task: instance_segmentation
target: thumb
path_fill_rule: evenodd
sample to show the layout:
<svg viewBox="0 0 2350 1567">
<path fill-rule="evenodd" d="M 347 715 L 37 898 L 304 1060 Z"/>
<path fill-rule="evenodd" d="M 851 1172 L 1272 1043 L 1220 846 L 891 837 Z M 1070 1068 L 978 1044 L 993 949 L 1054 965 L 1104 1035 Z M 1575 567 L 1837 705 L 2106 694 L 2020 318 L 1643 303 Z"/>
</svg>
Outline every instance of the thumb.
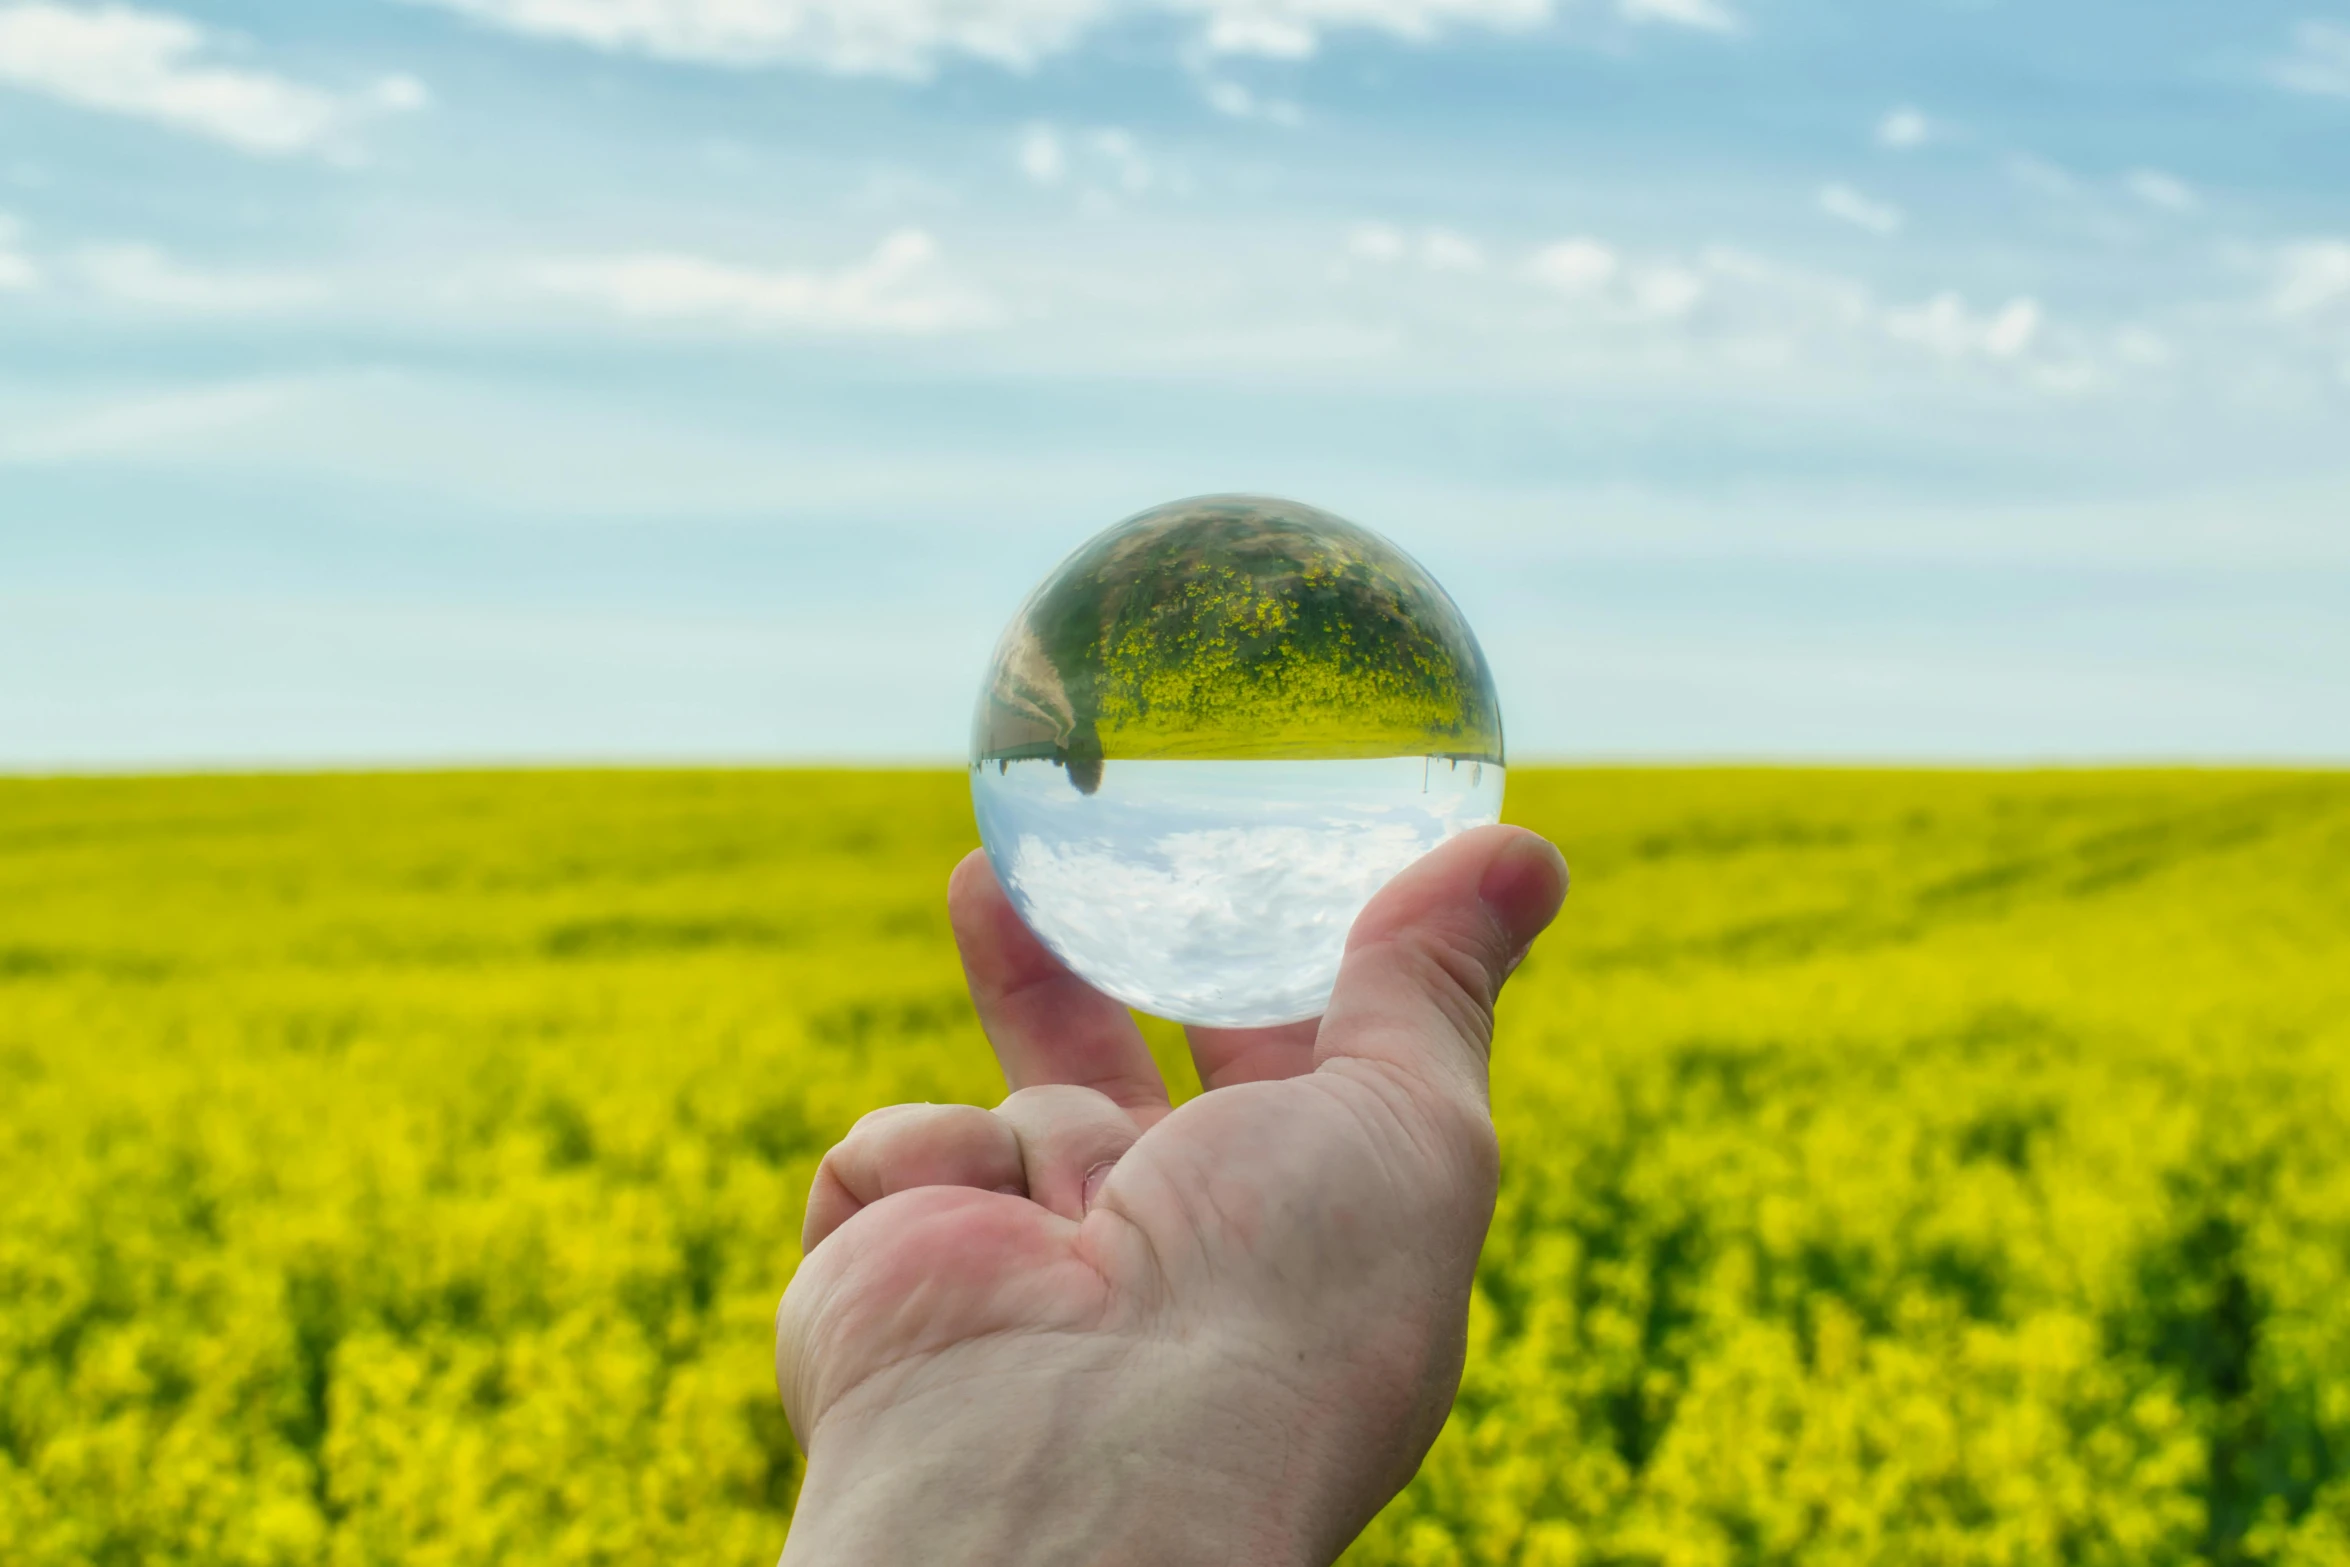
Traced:
<svg viewBox="0 0 2350 1567">
<path fill-rule="evenodd" d="M 1316 1042 L 1316 1066 L 1345 1059 L 1379 1064 L 1421 1095 L 1485 1106 L 1494 1003 L 1507 976 L 1562 905 L 1570 879 L 1562 855 L 1546 839 L 1519 827 L 1480 828 L 1445 843 L 1402 872 L 1371 901 L 1352 927 L 1340 975 Z"/>
</svg>

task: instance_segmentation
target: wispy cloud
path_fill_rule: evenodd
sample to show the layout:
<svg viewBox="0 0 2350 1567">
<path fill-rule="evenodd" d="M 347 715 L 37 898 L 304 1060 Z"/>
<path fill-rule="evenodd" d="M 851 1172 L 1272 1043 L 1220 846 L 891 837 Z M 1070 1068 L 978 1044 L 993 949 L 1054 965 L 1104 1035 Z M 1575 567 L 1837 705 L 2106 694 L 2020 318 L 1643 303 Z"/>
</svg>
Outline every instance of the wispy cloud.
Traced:
<svg viewBox="0 0 2350 1567">
<path fill-rule="evenodd" d="M 1015 163 L 1031 182 L 1044 187 L 1074 186 L 1087 206 L 1099 209 L 1114 208 L 1121 198 L 1136 198 L 1162 184 L 1164 172 L 1147 154 L 1133 132 L 1114 126 L 1072 131 L 1040 123 L 1023 130 L 1014 147 Z"/>
<path fill-rule="evenodd" d="M 1246 120 L 1260 119 L 1277 125 L 1293 127 L 1303 123 L 1304 113 L 1296 103 L 1282 99 L 1265 97 L 1252 91 L 1241 83 L 1212 77 L 1203 83 L 1203 93 L 1211 108 L 1228 117 Z"/>
<path fill-rule="evenodd" d="M 1744 29 L 1741 17 L 1717 0 L 1619 0 L 1619 10 L 1625 18 L 1636 23 L 1660 23 L 1721 34 L 1734 34 Z"/>
<path fill-rule="evenodd" d="M 37 0 L 0 6 L 0 82 L 91 110 L 136 117 L 258 154 L 281 155 L 331 148 L 354 122 L 376 112 L 413 110 L 429 97 L 421 83 L 402 75 L 386 78 L 366 92 L 344 95 L 211 60 L 221 41 L 197 24 L 175 15 L 117 5 L 78 7 Z"/>
<path fill-rule="evenodd" d="M 1068 174 L 1069 156 L 1060 135 L 1050 126 L 1031 126 L 1020 135 L 1016 150 L 1016 161 L 1022 172 L 1034 183 L 1049 186 L 1059 184 Z"/>
<path fill-rule="evenodd" d="M 1889 236 L 1900 231 L 1905 222 L 1905 216 L 1899 207 L 1872 199 L 1846 185 L 1831 183 L 1821 188 L 1816 195 L 1817 206 L 1826 215 L 1881 236 Z"/>
<path fill-rule="evenodd" d="M 2078 186 L 2073 176 L 2061 167 L 2031 154 L 2017 154 L 2008 160 L 2007 171 L 2016 183 L 2041 195 L 2054 198 L 2068 198 L 2076 193 Z"/>
<path fill-rule="evenodd" d="M 1448 28 L 1464 26 L 1506 30 L 1534 27 L 1550 19 L 1554 0 L 1156 0 L 1163 8 L 1202 15 L 1208 48 L 1217 52 L 1294 59 L 1313 55 L 1326 33 L 1351 29 L 1376 32 L 1411 41 L 1431 40 Z"/>
<path fill-rule="evenodd" d="M 1347 236 L 1346 251 L 1350 259 L 1380 265 L 1413 263 L 1432 272 L 1479 272 L 1485 268 L 1485 251 L 1477 242 L 1452 230 L 1434 226 L 1413 235 L 1384 223 L 1359 224 Z"/>
<path fill-rule="evenodd" d="M 2313 315 L 2350 302 L 2350 240 L 2331 239 L 2300 243 L 2286 247 L 2278 258 L 2276 283 L 2270 300 L 2278 315 L 2293 318 Z"/>
<path fill-rule="evenodd" d="M 1553 14 L 1555 0 L 414 0 L 452 10 L 508 31 L 573 41 L 608 50 L 722 65 L 800 65 L 843 74 L 926 76 L 948 59 L 965 58 L 1027 70 L 1099 26 L 1136 12 L 1172 12 L 1198 18 L 1201 41 L 1211 53 L 1295 59 L 1313 55 L 1327 33 L 1352 29 L 1416 41 L 1431 39 L 1450 27 L 1521 28 L 1539 25 Z M 1636 0 L 1665 10 L 1715 14 L 1715 0 Z"/>
<path fill-rule="evenodd" d="M 569 40 L 609 51 L 720 65 L 798 64 L 844 74 L 920 76 L 944 58 L 962 56 L 1022 69 L 1063 48 L 1106 13 L 1110 0 L 421 0 L 512 32 Z"/>
<path fill-rule="evenodd" d="M 1935 137 L 1936 127 L 1921 110 L 1909 106 L 1900 106 L 1888 112 L 1878 123 L 1874 137 L 1880 146 L 1896 150 L 1910 150 L 1924 145 Z"/>
<path fill-rule="evenodd" d="M 19 243 L 19 228 L 15 219 L 7 213 L 0 213 L 0 293 L 29 291 L 41 283 L 41 270 L 17 248 Z"/>
<path fill-rule="evenodd" d="M 1698 271 L 1675 262 L 1630 263 L 1609 245 L 1588 237 L 1573 237 L 1542 246 L 1528 259 L 1523 270 L 1527 279 L 1556 295 L 1606 319 L 1636 322 L 1673 322 L 1689 316 L 1705 300 L 1709 283 Z"/>
<path fill-rule="evenodd" d="M 983 326 L 995 316 L 985 299 L 944 272 L 935 241 L 926 232 L 908 229 L 888 236 L 868 260 L 839 270 L 761 269 L 683 253 L 659 252 L 547 261 L 523 269 L 524 282 L 545 294 L 599 307 L 622 317 L 651 322 L 711 324 L 747 330 L 919 335 Z"/>
<path fill-rule="evenodd" d="M 2274 66 L 2271 74 L 2276 82 L 2291 90 L 2314 94 L 2350 97 L 2350 26 L 2317 20 L 2304 21 L 2295 31 L 2291 52 Z"/>
<path fill-rule="evenodd" d="M 302 381 L 252 380 L 130 396 L 0 432 L 0 467 L 108 459 L 176 446 L 260 419 L 302 397 L 309 389 Z"/>
<path fill-rule="evenodd" d="M 2200 206 L 2200 200 L 2193 188 L 2176 176 L 2156 169 L 2140 169 L 2129 173 L 2124 183 L 2129 192 L 2144 204 L 2168 212 L 2182 214 L 2194 211 Z"/>
<path fill-rule="evenodd" d="M 323 301 L 330 291 L 321 279 L 296 274 L 211 271 L 184 265 L 161 251 L 143 244 L 89 247 L 75 256 L 75 271 L 86 286 L 108 300 L 144 308 L 202 315 L 252 315 L 307 307 Z"/>
<path fill-rule="evenodd" d="M 2044 325 L 2041 308 L 2033 298 L 2018 298 L 1996 310 L 1975 314 L 1958 293 L 1945 291 L 1919 306 L 1888 311 L 1884 319 L 1886 332 L 1896 340 L 1919 346 L 1946 360 L 1981 358 L 2012 361 L 2030 350 Z"/>
</svg>

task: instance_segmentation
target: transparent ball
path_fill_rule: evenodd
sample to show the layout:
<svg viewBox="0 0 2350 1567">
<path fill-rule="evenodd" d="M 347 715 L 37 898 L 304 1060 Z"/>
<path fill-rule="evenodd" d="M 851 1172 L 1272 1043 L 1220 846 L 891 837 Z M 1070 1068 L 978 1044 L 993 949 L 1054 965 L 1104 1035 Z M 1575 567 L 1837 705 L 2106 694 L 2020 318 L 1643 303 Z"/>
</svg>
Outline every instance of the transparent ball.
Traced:
<svg viewBox="0 0 2350 1567">
<path fill-rule="evenodd" d="M 1251 496 L 1211 496 L 1176 502 L 1131 517 L 1080 548 L 1031 595 L 1000 640 L 979 702 L 971 748 L 973 800 L 981 837 L 999 879 L 1024 921 L 1079 977 L 1137 1009 L 1187 1023 L 1242 1028 L 1311 1019 L 1326 1009 L 1351 923 L 1381 885 L 1442 840 L 1499 818 L 1504 778 L 1501 722 L 1488 664 L 1456 606 L 1419 564 L 1376 534 L 1301 503 Z"/>
</svg>

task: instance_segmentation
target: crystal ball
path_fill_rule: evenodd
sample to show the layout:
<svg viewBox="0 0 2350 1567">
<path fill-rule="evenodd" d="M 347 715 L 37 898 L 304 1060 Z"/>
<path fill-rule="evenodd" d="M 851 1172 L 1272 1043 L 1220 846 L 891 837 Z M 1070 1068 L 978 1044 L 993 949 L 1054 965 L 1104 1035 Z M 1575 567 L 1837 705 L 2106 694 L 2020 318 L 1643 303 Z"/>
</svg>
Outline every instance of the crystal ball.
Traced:
<svg viewBox="0 0 2350 1567">
<path fill-rule="evenodd" d="M 1351 924 L 1380 886 L 1445 838 L 1498 819 L 1504 784 L 1502 725 L 1488 663 L 1456 605 L 1421 566 L 1375 532 L 1286 499 L 1225 495 L 1179 501 L 1130 517 L 1082 546 L 1033 591 L 999 642 L 977 706 L 969 770 L 979 834 L 1002 886 L 1025 923 L 1077 976 L 1136 1009 L 1190 1024 L 1251 1028 L 1312 1019 L 1327 1007 Z"/>
</svg>

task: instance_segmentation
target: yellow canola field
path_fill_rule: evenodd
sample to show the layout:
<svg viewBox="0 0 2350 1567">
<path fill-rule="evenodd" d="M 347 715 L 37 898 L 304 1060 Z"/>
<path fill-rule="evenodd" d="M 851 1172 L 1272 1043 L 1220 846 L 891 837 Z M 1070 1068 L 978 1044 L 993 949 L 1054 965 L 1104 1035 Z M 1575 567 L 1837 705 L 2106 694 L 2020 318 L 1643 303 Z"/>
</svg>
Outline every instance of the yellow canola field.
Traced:
<svg viewBox="0 0 2350 1567">
<path fill-rule="evenodd" d="M 1356 1564 L 2350 1563 L 2350 777 L 2311 774 L 1572 771 L 1513 775 L 1510 812 L 1567 847 L 1578 890 L 1506 997 L 1495 1073 L 1507 1182 L 1479 1280 L 1471 1363 L 1455 1417 L 1423 1474 L 1349 1557 Z M 869 1106 L 1000 1092 L 959 981 L 940 893 L 973 832 L 959 775 L 779 771 L 0 782 L 0 1563 L 770 1564 L 799 1473 L 769 1382 L 770 1310 L 794 1264 L 801 1198 L 822 1148 Z"/>
</svg>

